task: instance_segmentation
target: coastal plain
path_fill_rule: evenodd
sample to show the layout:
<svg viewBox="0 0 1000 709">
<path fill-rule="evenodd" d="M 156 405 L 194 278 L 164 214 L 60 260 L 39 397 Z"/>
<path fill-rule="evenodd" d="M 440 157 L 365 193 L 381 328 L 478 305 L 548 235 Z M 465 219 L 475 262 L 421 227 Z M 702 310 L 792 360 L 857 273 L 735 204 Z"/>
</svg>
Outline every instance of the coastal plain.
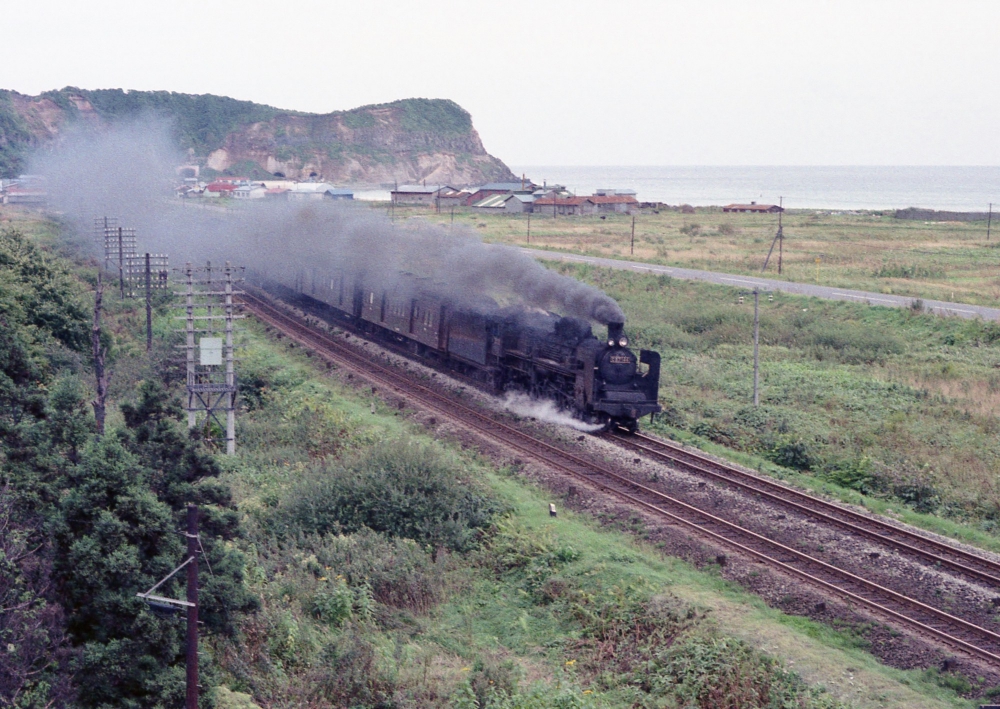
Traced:
<svg viewBox="0 0 1000 709">
<path fill-rule="evenodd" d="M 778 248 L 776 244 L 766 274 L 770 278 L 914 297 L 992 306 L 1000 302 L 1000 234 L 993 223 L 987 239 L 987 222 L 935 222 L 895 219 L 894 211 L 840 212 L 825 210 L 788 210 L 783 215 L 782 273 L 778 275 Z M 736 274 L 759 275 L 778 228 L 777 214 L 724 213 L 720 207 L 698 207 L 692 214 L 670 209 L 644 209 L 635 216 L 635 241 L 632 247 L 632 215 L 619 214 L 561 217 L 531 215 L 529 244 L 528 215 L 494 214 L 456 210 L 453 222 L 474 228 L 488 241 Z M 451 213 L 431 214 L 425 209 L 396 207 L 396 218 L 412 216 L 451 224 Z"/>
</svg>

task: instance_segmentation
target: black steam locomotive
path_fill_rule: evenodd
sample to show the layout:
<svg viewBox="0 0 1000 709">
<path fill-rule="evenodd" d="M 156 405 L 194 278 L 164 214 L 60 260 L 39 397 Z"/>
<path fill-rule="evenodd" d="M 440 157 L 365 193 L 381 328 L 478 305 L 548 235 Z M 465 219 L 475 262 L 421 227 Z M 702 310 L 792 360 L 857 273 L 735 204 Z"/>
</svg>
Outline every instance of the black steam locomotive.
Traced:
<svg viewBox="0 0 1000 709">
<path fill-rule="evenodd" d="M 476 381 L 493 394 L 519 390 L 539 398 L 549 399 L 584 422 L 637 430 L 638 418 L 662 410 L 657 401 L 659 383 L 660 355 L 654 351 L 641 350 L 638 357 L 629 349 L 623 323 L 609 323 L 607 341 L 598 341 L 587 321 L 524 308 L 503 308 L 485 297 L 461 304 L 443 294 L 429 280 L 401 274 L 388 288 L 367 284 L 340 273 L 299 272 L 286 278 L 256 275 L 256 283 L 307 312 L 329 322 L 341 323 L 358 333 Z"/>
</svg>

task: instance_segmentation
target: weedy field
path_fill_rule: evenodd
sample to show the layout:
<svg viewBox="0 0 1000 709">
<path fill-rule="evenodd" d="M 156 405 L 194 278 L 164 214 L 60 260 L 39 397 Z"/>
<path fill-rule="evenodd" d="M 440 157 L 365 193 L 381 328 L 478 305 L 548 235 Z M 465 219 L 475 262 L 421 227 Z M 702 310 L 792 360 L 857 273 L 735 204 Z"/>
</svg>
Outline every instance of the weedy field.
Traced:
<svg viewBox="0 0 1000 709">
<path fill-rule="evenodd" d="M 1000 233 L 993 229 L 988 241 L 986 222 L 927 222 L 894 219 L 893 212 L 838 212 L 793 209 L 782 215 L 784 238 L 781 278 L 791 281 L 993 306 L 1000 300 Z M 699 208 L 690 214 L 665 209 L 658 214 L 649 209 L 636 216 L 634 255 L 631 251 L 632 216 L 620 215 L 551 218 L 533 214 L 530 223 L 530 245 L 543 249 L 556 249 L 597 256 L 631 259 L 666 265 L 743 274 L 759 274 L 778 227 L 777 215 L 723 213 L 720 208 Z M 454 214 L 454 223 L 477 229 L 487 241 L 526 245 L 528 241 L 528 215 L 498 215 L 463 211 Z M 396 208 L 396 218 L 420 218 L 451 224 L 451 212 L 438 214 L 426 208 Z M 777 246 L 767 273 L 777 278 Z"/>
<path fill-rule="evenodd" d="M 743 461 L 781 476 L 796 470 L 811 477 L 813 486 L 838 488 L 842 496 L 916 519 L 911 513 L 930 513 L 919 523 L 945 530 L 947 519 L 971 524 L 961 534 L 993 549 L 1000 548 L 994 533 L 1000 520 L 1000 451 L 997 406 L 1000 401 L 1000 323 L 929 316 L 911 310 L 873 307 L 775 293 L 773 302 L 762 298 L 760 313 L 761 406 L 752 407 L 752 298 L 739 305 L 735 289 L 675 279 L 563 264 L 550 266 L 600 287 L 620 301 L 629 318 L 627 327 L 636 345 L 657 350 L 662 354 L 661 399 L 665 409 L 650 429 L 682 439 L 711 442 L 726 450 L 745 454 Z"/>
</svg>

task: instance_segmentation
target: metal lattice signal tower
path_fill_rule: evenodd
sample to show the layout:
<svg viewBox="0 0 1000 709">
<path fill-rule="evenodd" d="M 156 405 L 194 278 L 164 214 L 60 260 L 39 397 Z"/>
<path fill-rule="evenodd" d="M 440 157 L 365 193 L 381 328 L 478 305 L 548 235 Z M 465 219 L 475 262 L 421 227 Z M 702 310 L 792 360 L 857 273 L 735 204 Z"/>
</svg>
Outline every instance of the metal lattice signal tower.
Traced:
<svg viewBox="0 0 1000 709">
<path fill-rule="evenodd" d="M 185 343 L 188 399 L 187 406 L 189 429 L 199 425 L 199 414 L 204 414 L 200 421 L 208 428 L 213 423 L 225 431 L 226 453 L 235 454 L 235 415 L 237 390 L 234 366 L 234 321 L 246 316 L 235 313 L 240 304 L 234 303 L 234 296 L 243 292 L 234 289 L 234 284 L 242 282 L 242 267 L 232 267 L 228 261 L 223 268 L 213 268 L 209 262 L 204 268 L 194 268 L 189 261 L 181 271 L 185 281 L 185 291 L 176 294 L 184 297 L 184 315 L 177 318 L 185 321 Z M 223 321 L 222 338 L 217 338 L 214 323 Z M 203 334 L 198 344 L 194 343 L 196 333 Z M 219 440 L 218 436 L 208 436 L 209 440 Z M 222 314 L 215 311 L 221 304 Z M 195 354 L 196 346 L 199 351 L 197 361 Z M 225 412 L 225 423 L 220 417 Z M 205 327 L 195 327 L 200 322 Z"/>
</svg>

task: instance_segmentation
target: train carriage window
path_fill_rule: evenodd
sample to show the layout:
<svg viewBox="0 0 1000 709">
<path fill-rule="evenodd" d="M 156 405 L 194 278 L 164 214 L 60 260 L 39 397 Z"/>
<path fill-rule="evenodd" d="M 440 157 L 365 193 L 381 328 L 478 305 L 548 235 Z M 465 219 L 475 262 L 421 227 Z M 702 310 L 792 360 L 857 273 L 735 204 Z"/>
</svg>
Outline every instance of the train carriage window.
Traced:
<svg viewBox="0 0 1000 709">
<path fill-rule="evenodd" d="M 374 292 L 370 292 L 369 299 L 369 303 L 373 305 L 374 301 Z"/>
</svg>

